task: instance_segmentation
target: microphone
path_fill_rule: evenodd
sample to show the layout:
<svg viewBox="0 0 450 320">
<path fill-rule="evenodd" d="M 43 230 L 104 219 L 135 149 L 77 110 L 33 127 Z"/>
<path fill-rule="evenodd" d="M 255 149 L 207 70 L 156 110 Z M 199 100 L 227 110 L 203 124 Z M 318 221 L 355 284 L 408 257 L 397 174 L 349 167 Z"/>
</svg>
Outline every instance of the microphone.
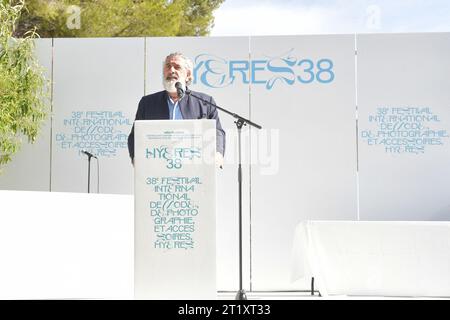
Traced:
<svg viewBox="0 0 450 320">
<path fill-rule="evenodd" d="M 183 98 L 184 94 L 185 96 L 186 89 L 185 85 L 180 82 L 176 82 L 175 85 L 176 91 L 177 89 L 177 94 L 179 99 Z"/>
<path fill-rule="evenodd" d="M 81 152 L 90 157 L 92 157 L 98 159 L 96 156 L 89 152 L 84 150 L 81 150 Z"/>
</svg>

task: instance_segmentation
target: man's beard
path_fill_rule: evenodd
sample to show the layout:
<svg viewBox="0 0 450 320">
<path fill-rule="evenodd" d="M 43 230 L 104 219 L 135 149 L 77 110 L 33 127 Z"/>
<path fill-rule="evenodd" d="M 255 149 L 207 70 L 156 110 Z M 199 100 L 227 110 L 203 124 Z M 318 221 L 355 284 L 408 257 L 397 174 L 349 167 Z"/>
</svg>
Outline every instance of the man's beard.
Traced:
<svg viewBox="0 0 450 320">
<path fill-rule="evenodd" d="M 176 87 L 175 86 L 176 82 L 180 81 L 179 80 L 173 79 L 164 79 L 163 81 L 163 85 L 165 90 L 170 93 L 176 93 L 177 91 Z"/>
</svg>

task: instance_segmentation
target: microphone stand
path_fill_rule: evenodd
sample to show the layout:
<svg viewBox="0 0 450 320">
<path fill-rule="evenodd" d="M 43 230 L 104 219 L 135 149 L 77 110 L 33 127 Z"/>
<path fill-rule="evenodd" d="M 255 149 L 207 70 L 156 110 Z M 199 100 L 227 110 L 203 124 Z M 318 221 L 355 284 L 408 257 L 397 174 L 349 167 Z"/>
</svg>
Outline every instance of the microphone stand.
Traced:
<svg viewBox="0 0 450 320">
<path fill-rule="evenodd" d="M 92 155 L 88 155 L 88 193 L 90 193 L 90 173 L 91 161 Z"/>
<path fill-rule="evenodd" d="M 241 149 L 241 130 L 243 126 L 248 125 L 261 129 L 261 126 L 235 113 L 229 111 L 197 96 L 190 91 L 190 90 L 186 88 L 185 93 L 194 97 L 228 114 L 237 119 L 234 123 L 235 123 L 238 131 L 238 153 L 239 157 L 238 170 L 238 178 L 239 200 L 239 290 L 236 295 L 235 300 L 247 300 L 246 294 L 242 284 L 242 172 Z"/>
<path fill-rule="evenodd" d="M 90 175 L 91 159 L 92 157 L 96 158 L 98 161 L 98 158 L 92 154 L 88 152 L 82 150 L 81 152 L 88 156 L 88 193 L 90 193 Z"/>
</svg>

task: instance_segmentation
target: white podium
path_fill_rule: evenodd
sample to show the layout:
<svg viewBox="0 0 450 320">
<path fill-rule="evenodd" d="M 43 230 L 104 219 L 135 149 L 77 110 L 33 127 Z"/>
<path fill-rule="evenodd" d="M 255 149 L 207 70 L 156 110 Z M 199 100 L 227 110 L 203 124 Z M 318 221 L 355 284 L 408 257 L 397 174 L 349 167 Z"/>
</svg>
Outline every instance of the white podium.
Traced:
<svg viewBox="0 0 450 320">
<path fill-rule="evenodd" d="M 216 299 L 216 227 L 215 223 L 216 203 L 216 174 L 215 169 L 216 132 L 214 120 L 151 120 L 135 122 L 135 243 L 134 290 L 136 299 Z"/>
</svg>

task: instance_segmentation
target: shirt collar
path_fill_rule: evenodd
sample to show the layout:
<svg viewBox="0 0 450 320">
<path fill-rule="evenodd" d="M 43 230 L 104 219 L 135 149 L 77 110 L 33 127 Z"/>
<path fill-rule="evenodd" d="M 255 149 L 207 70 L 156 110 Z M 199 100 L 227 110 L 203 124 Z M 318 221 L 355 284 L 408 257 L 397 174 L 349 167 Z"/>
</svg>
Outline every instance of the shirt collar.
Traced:
<svg viewBox="0 0 450 320">
<path fill-rule="evenodd" d="M 181 101 L 181 100 L 185 100 L 184 99 L 186 95 L 185 95 L 180 99 L 178 99 L 175 103 L 172 99 L 167 91 L 166 90 L 166 94 L 168 102 L 172 104 L 173 105 L 174 105 Z"/>
</svg>

